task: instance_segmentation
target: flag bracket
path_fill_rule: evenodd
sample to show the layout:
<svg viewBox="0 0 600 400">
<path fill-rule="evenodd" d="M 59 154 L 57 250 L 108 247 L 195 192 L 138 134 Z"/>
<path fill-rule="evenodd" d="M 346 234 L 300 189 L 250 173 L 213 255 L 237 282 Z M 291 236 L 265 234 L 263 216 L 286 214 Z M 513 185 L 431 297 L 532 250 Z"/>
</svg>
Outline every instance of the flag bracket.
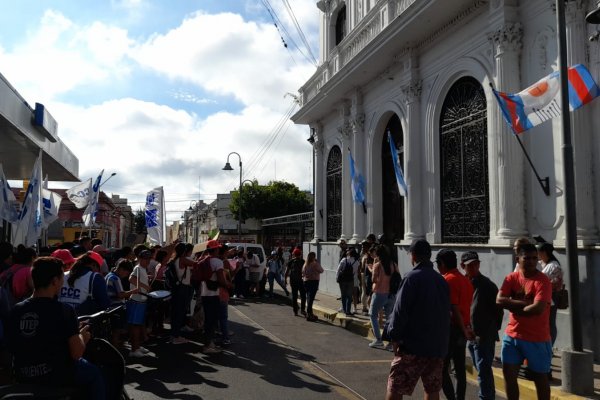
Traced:
<svg viewBox="0 0 600 400">
<path fill-rule="evenodd" d="M 527 159 L 532 169 L 546 196 L 550 196 L 550 190 L 549 177 L 541 178 L 537 171 L 524 146 L 522 142 L 517 134 L 513 134 L 517 140 Z"/>
</svg>

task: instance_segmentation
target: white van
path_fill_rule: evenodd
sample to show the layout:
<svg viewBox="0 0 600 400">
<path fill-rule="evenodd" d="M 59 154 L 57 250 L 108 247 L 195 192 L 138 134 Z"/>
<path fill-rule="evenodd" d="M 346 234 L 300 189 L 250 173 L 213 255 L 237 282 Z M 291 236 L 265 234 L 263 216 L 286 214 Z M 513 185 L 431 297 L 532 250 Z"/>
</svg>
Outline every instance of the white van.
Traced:
<svg viewBox="0 0 600 400">
<path fill-rule="evenodd" d="M 227 246 L 231 248 L 236 248 L 239 246 L 243 247 L 246 254 L 250 252 L 257 255 L 260 261 L 261 271 L 263 271 L 266 266 L 267 257 L 264 250 L 263 246 L 261 244 L 249 243 L 235 243 L 226 243 Z M 262 273 L 261 276 L 262 278 Z"/>
</svg>

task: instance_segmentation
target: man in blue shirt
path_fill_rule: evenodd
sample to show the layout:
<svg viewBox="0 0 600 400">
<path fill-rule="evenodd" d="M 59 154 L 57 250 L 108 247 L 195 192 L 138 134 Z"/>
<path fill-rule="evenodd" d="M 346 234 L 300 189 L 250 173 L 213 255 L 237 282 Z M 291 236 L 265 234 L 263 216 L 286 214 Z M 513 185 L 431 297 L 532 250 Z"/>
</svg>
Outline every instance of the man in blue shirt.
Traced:
<svg viewBox="0 0 600 400">
<path fill-rule="evenodd" d="M 399 288 L 391 318 L 385 330 L 393 345 L 394 355 L 388 380 L 386 400 L 402 399 L 403 395 L 411 395 L 419 379 L 423 381 L 426 397 L 431 400 L 437 400 L 442 386 L 442 373 L 444 357 L 447 355 L 450 320 L 450 301 L 448 284 L 434 269 L 431 260 L 431 246 L 425 239 L 414 240 L 409 249 L 413 270 L 406 274 Z"/>
</svg>

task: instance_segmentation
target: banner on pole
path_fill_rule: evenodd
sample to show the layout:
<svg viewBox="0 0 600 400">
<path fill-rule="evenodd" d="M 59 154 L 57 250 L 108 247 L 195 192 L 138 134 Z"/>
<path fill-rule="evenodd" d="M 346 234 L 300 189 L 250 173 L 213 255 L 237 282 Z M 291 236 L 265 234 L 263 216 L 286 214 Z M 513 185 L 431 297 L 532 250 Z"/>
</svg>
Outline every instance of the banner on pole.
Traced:
<svg viewBox="0 0 600 400">
<path fill-rule="evenodd" d="M 164 192 L 162 186 L 148 192 L 146 197 L 145 212 L 145 219 L 149 241 L 154 244 L 163 244 L 164 240 L 164 221 L 165 217 L 164 202 Z"/>
</svg>

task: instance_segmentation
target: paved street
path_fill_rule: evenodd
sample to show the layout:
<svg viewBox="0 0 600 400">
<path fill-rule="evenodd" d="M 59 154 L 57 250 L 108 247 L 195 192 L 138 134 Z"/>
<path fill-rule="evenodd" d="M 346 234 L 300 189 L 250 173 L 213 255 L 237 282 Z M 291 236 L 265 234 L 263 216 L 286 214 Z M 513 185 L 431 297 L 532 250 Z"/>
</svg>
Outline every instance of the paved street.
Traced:
<svg viewBox="0 0 600 400">
<path fill-rule="evenodd" d="M 127 371 L 128 391 L 134 399 L 256 399 L 264 397 L 290 400 L 323 399 L 383 399 L 385 392 L 387 375 L 392 354 L 388 351 L 369 348 L 367 340 L 341 328 L 325 323 L 308 323 L 302 318 L 293 316 L 291 308 L 278 300 L 262 302 L 248 302 L 230 306 L 230 330 L 235 333 L 230 348 L 221 354 L 207 356 L 200 353 L 201 347 L 196 343 L 181 345 L 159 344 L 148 346 L 157 356 L 131 361 Z M 476 389 L 469 384 L 467 398 L 476 399 Z M 420 383 L 412 398 L 423 398 Z"/>
</svg>

